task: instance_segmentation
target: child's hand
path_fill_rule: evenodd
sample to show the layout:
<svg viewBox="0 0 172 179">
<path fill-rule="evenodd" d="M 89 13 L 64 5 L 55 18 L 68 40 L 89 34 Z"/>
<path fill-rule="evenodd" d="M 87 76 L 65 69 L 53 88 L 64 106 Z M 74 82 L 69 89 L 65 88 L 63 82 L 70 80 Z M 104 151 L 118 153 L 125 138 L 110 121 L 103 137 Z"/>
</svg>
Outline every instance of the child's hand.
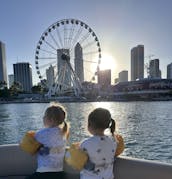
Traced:
<svg viewBox="0 0 172 179">
<path fill-rule="evenodd" d="M 71 144 L 77 149 L 81 148 L 80 147 L 80 142 L 76 142 Z"/>
<path fill-rule="evenodd" d="M 117 140 L 117 146 L 116 150 L 115 155 L 116 156 L 120 155 L 124 150 L 125 147 L 124 142 L 124 141 L 121 135 L 117 134 L 115 136 Z"/>
</svg>

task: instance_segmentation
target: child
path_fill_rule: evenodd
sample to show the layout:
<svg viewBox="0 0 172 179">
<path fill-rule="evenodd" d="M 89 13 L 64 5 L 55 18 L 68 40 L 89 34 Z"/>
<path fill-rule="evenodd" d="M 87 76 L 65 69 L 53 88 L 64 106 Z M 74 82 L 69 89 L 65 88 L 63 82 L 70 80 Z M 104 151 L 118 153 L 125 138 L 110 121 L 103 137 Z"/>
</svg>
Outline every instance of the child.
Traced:
<svg viewBox="0 0 172 179">
<path fill-rule="evenodd" d="M 80 173 L 80 178 L 83 179 L 112 179 L 114 178 L 113 174 L 113 170 L 114 156 L 117 146 L 117 142 L 115 138 L 114 131 L 115 133 L 115 122 L 111 117 L 111 115 L 109 111 L 103 108 L 97 108 L 90 113 L 88 119 L 88 130 L 93 136 L 83 141 L 80 146 L 83 150 L 87 152 L 89 159 L 86 164 L 84 168 Z M 104 135 L 104 130 L 110 127 L 110 131 L 112 135 L 112 137 Z"/>
<path fill-rule="evenodd" d="M 68 136 L 68 129 L 69 129 L 68 125 L 65 120 L 66 116 L 66 113 L 63 107 L 59 105 L 55 104 L 52 105 L 46 109 L 43 119 L 43 121 L 45 128 L 42 129 L 35 134 L 35 138 L 38 142 L 42 144 L 42 145 L 37 154 L 37 161 L 38 165 L 37 169 L 35 173 L 26 179 L 59 179 L 63 179 L 64 177 L 63 167 L 64 153 L 65 155 L 66 140 Z"/>
</svg>

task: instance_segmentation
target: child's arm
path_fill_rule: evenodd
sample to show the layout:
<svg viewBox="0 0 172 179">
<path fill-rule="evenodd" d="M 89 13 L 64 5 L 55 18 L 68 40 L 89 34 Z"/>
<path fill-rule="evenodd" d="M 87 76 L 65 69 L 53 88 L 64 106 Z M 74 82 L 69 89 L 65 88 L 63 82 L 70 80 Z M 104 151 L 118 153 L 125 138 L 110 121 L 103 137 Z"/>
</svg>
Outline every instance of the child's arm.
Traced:
<svg viewBox="0 0 172 179">
<path fill-rule="evenodd" d="M 117 142 L 117 146 L 116 150 L 115 155 L 116 156 L 120 155 L 124 150 L 125 147 L 124 142 L 124 141 L 121 135 L 117 134 L 115 135 Z"/>
</svg>

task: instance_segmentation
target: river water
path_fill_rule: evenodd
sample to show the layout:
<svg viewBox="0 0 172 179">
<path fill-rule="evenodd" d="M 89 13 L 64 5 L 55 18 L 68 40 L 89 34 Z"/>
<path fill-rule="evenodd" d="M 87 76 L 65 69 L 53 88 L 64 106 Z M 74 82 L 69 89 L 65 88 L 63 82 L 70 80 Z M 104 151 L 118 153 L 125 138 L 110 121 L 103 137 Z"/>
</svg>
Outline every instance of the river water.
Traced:
<svg viewBox="0 0 172 179">
<path fill-rule="evenodd" d="M 97 107 L 103 107 L 109 109 L 113 117 L 116 121 L 117 125 L 117 132 L 123 136 L 126 146 L 124 151 L 122 155 L 144 159 L 155 160 L 163 162 L 172 163 L 172 101 L 166 101 L 161 102 L 99 102 L 77 103 L 63 103 L 68 113 L 68 120 L 71 126 L 71 134 L 70 141 L 75 142 L 80 141 L 89 135 L 86 129 L 87 123 L 87 117 L 90 111 Z M 44 111 L 50 105 L 47 103 L 25 103 L 23 104 L 0 104 L 0 145 L 4 144 L 19 143 L 19 142 L 26 131 L 31 130 L 35 130 L 39 129 L 43 127 L 42 119 Z"/>
</svg>

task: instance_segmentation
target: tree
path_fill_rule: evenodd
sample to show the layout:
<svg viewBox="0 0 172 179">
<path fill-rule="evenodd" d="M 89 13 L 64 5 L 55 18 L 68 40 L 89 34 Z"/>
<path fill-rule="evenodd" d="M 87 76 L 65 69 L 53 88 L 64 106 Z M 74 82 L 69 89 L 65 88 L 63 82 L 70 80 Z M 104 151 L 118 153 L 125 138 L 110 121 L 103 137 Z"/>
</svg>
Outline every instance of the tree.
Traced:
<svg viewBox="0 0 172 179">
<path fill-rule="evenodd" d="M 5 99 L 10 97 L 10 92 L 6 86 L 4 89 L 0 89 L 0 98 L 4 98 L 2 99 L 6 98 Z"/>
<path fill-rule="evenodd" d="M 42 89 L 41 85 L 36 85 L 32 87 L 32 93 L 42 93 L 43 91 L 43 87 Z"/>
<path fill-rule="evenodd" d="M 4 81 L 0 81 L 0 90 L 2 90 L 6 88 L 7 88 L 7 83 Z"/>
<path fill-rule="evenodd" d="M 12 87 L 11 85 L 10 90 L 11 96 L 16 96 L 19 94 L 17 93 L 21 93 L 23 90 L 21 83 L 17 82 L 13 82 Z"/>
</svg>

